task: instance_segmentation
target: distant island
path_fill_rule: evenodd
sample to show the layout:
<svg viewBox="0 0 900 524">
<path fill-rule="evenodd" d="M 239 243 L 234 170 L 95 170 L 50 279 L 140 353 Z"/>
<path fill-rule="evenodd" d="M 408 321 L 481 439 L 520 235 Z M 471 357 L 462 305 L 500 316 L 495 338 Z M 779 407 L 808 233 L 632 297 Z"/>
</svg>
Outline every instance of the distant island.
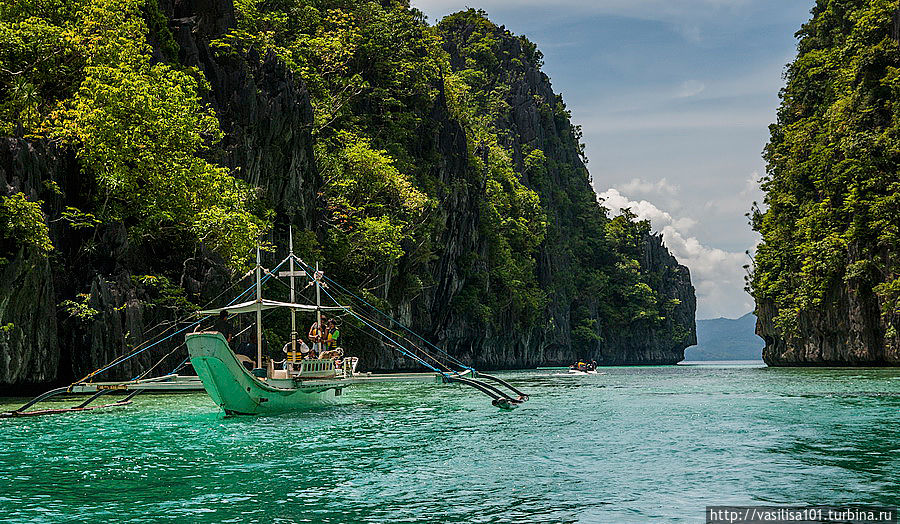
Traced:
<svg viewBox="0 0 900 524">
<path fill-rule="evenodd" d="M 751 312 L 737 319 L 722 318 L 697 320 L 697 345 L 685 350 L 685 361 L 762 360 L 763 340 L 755 334 L 756 316 Z"/>
</svg>

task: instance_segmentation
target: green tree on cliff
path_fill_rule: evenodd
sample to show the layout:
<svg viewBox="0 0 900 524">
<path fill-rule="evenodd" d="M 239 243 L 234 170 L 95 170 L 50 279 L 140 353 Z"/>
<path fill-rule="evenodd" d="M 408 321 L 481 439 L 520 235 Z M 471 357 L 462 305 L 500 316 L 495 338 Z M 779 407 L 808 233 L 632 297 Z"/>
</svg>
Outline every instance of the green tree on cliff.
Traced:
<svg viewBox="0 0 900 524">
<path fill-rule="evenodd" d="M 215 114 L 201 102 L 200 93 L 207 88 L 205 80 L 198 72 L 152 62 L 144 10 L 159 8 L 148 0 L 109 0 L 41 2 L 2 1 L 0 11 L 0 133 L 56 141 L 74 148 L 84 173 L 96 180 L 95 213 L 104 223 L 125 222 L 132 225 L 129 232 L 135 241 L 166 242 L 199 239 L 236 267 L 244 264 L 266 224 L 251 212 L 254 193 L 224 170 L 202 159 L 204 151 L 221 136 Z"/>
<path fill-rule="evenodd" d="M 433 261 L 435 250 L 431 244 L 435 229 L 434 212 L 444 191 L 432 178 L 434 159 L 421 157 L 419 134 L 430 132 L 432 115 L 442 93 L 453 99 L 451 111 L 462 120 L 469 144 L 470 168 L 476 179 L 484 178 L 483 233 L 489 244 L 488 273 L 490 293 L 478 294 L 471 309 L 485 312 L 487 317 L 511 312 L 528 324 L 541 309 L 544 298 L 535 279 L 533 252 L 544 236 L 545 221 L 537 195 L 518 180 L 508 153 L 499 144 L 495 133 L 477 113 L 477 107 L 453 90 L 449 62 L 436 31 L 425 23 L 422 15 L 405 1 L 355 2 L 337 0 L 283 1 L 242 0 L 236 3 L 240 26 L 218 42 L 223 52 L 255 46 L 274 50 L 310 88 L 314 110 L 317 160 L 324 172 L 324 216 L 327 230 L 325 251 L 338 274 L 363 287 L 386 287 L 381 277 L 403 262 L 406 286 L 395 286 L 408 295 L 417 294 L 427 279 L 424 265 Z M 481 266 L 473 255 L 473 268 Z"/>
<path fill-rule="evenodd" d="M 776 324 L 786 338 L 795 335 L 802 315 L 822 307 L 839 287 L 846 285 L 864 294 L 875 293 L 889 331 L 895 336 L 900 316 L 900 170 L 900 48 L 892 33 L 898 2 L 887 0 L 820 0 L 812 10 L 812 18 L 798 33 L 798 57 L 788 67 L 777 122 L 770 127 L 771 137 L 764 154 L 768 166 L 762 187 L 766 191 L 765 208 L 753 210 L 752 227 L 761 233 L 764 241 L 758 248 L 749 287 L 758 303 L 772 304 L 777 311 Z"/>
</svg>

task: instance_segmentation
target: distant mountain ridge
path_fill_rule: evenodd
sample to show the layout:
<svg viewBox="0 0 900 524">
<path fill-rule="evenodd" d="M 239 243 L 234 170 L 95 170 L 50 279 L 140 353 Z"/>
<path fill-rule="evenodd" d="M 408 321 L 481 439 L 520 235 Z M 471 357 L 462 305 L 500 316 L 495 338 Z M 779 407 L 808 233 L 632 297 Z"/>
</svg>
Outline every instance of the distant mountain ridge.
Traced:
<svg viewBox="0 0 900 524">
<path fill-rule="evenodd" d="M 697 320 L 697 345 L 685 350 L 685 361 L 724 360 L 761 360 L 764 341 L 755 334 L 756 316 L 752 313 L 748 313 L 737 319 L 720 318 L 714 319 Z"/>
</svg>

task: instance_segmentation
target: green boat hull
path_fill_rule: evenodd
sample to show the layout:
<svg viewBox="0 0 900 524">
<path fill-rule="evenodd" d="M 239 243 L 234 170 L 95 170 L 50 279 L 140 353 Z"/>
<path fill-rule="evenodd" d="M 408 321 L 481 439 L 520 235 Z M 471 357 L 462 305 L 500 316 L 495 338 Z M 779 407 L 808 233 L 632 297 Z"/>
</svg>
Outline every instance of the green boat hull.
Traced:
<svg viewBox="0 0 900 524">
<path fill-rule="evenodd" d="M 261 380 L 248 371 L 237 358 L 222 335 L 216 332 L 204 332 L 187 334 L 186 342 L 191 362 L 205 389 L 215 403 L 229 415 L 246 414 L 250 415 L 304 410 L 336 403 L 345 384 L 324 380 L 317 384 L 301 383 L 292 379 L 273 379 Z"/>
</svg>

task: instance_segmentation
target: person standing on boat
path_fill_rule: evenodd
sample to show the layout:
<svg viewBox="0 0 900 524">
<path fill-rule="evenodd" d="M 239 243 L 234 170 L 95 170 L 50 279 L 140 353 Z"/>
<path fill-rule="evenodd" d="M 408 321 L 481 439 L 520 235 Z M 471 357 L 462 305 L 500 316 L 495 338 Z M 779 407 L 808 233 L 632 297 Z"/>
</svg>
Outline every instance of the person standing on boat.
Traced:
<svg viewBox="0 0 900 524">
<path fill-rule="evenodd" d="M 219 316 L 214 325 L 213 330 L 220 332 L 230 345 L 233 335 L 233 330 L 230 322 L 228 319 L 228 312 L 224 310 L 220 312 Z"/>
<path fill-rule="evenodd" d="M 333 320 L 329 320 L 327 326 L 327 338 L 326 340 L 328 349 L 333 350 L 337 348 L 339 341 L 340 335 L 340 331 Z"/>
<path fill-rule="evenodd" d="M 316 355 L 322 351 L 322 341 L 324 340 L 324 336 L 322 327 L 317 320 L 311 326 L 309 330 L 308 337 L 312 343 L 311 352 Z M 322 318 L 324 322 L 324 316 Z"/>
<path fill-rule="evenodd" d="M 310 349 L 306 342 L 299 338 L 296 345 L 298 355 L 291 355 L 292 343 L 290 340 L 284 345 L 282 350 L 285 358 L 285 369 L 288 369 L 288 363 L 294 361 L 294 359 L 301 360 L 308 358 L 308 356 Z"/>
</svg>

